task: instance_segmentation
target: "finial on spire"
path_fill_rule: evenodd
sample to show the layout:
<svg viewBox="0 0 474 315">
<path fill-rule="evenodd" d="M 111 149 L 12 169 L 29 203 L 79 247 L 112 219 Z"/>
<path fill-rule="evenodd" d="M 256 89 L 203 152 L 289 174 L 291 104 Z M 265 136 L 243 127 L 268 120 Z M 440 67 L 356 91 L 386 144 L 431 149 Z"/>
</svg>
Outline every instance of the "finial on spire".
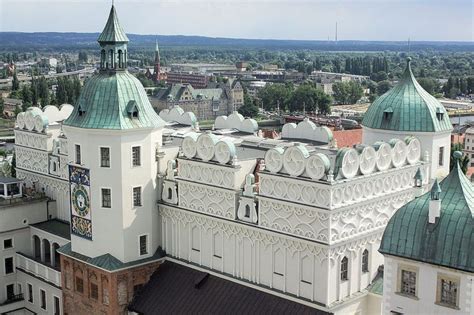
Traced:
<svg viewBox="0 0 474 315">
<path fill-rule="evenodd" d="M 408 65 L 412 60 L 412 58 L 411 57 L 407 57 L 407 60 L 406 58 Z"/>
</svg>

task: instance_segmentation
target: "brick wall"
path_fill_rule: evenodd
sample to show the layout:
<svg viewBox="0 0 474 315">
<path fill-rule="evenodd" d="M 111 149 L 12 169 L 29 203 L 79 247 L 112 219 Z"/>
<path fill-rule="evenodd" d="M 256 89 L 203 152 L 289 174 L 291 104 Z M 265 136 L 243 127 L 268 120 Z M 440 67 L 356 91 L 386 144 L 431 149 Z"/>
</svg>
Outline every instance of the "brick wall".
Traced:
<svg viewBox="0 0 474 315">
<path fill-rule="evenodd" d="M 154 262 L 144 265 L 115 272 L 108 272 L 98 268 L 93 267 L 80 261 L 61 255 L 62 276 L 63 298 L 63 304 L 64 314 L 74 315 L 109 314 L 128 314 L 127 309 L 128 304 L 132 301 L 135 289 L 145 284 L 153 273 L 159 266 L 161 262 Z"/>
</svg>

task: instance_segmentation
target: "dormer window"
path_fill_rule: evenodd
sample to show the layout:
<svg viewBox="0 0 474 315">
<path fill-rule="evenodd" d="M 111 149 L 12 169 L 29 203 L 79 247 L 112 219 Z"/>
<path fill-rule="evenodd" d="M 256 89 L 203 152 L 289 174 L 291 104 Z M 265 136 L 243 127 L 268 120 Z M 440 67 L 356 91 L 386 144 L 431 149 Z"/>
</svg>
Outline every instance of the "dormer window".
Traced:
<svg viewBox="0 0 474 315">
<path fill-rule="evenodd" d="M 135 100 L 130 100 L 127 106 L 127 111 L 130 118 L 134 119 L 138 118 L 139 113 L 138 110 L 137 104 Z"/>
<path fill-rule="evenodd" d="M 439 121 L 442 121 L 444 117 L 444 114 L 441 108 L 438 107 L 436 110 L 436 116 Z"/>
<path fill-rule="evenodd" d="M 392 118 L 393 114 L 393 110 L 390 106 L 389 108 L 385 109 L 383 113 L 383 119 L 385 122 L 389 122 Z"/>
<path fill-rule="evenodd" d="M 85 113 L 85 109 L 84 111 L 81 105 L 79 105 L 78 110 L 78 112 L 79 116 L 83 116 Z"/>
</svg>

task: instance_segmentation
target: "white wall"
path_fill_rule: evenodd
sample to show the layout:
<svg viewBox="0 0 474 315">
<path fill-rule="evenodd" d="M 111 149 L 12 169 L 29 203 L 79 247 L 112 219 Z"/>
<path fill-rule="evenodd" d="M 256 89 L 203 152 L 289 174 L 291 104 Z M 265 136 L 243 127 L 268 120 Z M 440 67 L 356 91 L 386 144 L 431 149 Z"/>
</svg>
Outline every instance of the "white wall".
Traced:
<svg viewBox="0 0 474 315">
<path fill-rule="evenodd" d="M 75 144 L 81 145 L 81 166 L 90 170 L 90 197 L 92 221 L 92 241 L 72 235 L 72 250 L 93 258 L 108 253 L 125 262 L 133 261 L 153 255 L 158 246 L 158 238 L 159 232 L 156 202 L 158 198 L 156 183 L 157 170 L 156 153 L 156 148 L 161 145 L 161 130 L 140 130 L 126 131 L 88 130 L 64 126 L 64 130 L 68 138 L 69 161 L 74 165 L 75 153 Z M 100 147 L 110 147 L 110 168 L 100 168 Z M 149 249 L 147 255 L 139 256 L 138 236 L 143 234 L 148 234 Z M 111 208 L 102 208 L 101 199 L 101 188 L 110 188 L 112 196 Z M 142 186 L 142 207 L 133 207 L 132 198 L 132 187 Z M 136 145 L 141 146 L 141 166 L 132 167 L 132 147 Z"/>
<path fill-rule="evenodd" d="M 441 177 L 446 176 L 449 172 L 450 157 L 451 133 L 450 131 L 439 133 L 417 132 L 401 132 L 368 128 L 363 126 L 363 136 L 362 143 L 367 144 L 372 144 L 378 141 L 388 141 L 394 138 L 403 139 L 407 136 L 414 136 L 420 140 L 422 151 L 422 159 L 424 156 L 425 151 L 428 151 L 431 162 L 431 178 Z M 439 147 L 445 147 L 444 152 L 444 157 L 443 166 L 439 166 Z"/>
<path fill-rule="evenodd" d="M 407 315 L 412 314 L 448 315 L 451 314 L 473 314 L 472 298 L 473 294 L 472 282 L 474 278 L 472 274 L 459 272 L 453 269 L 438 267 L 430 264 L 422 263 L 410 260 L 397 258 L 390 256 L 385 256 L 384 275 L 384 313 L 390 313 L 390 311 L 396 311 Z M 438 273 L 446 274 L 460 278 L 459 299 L 459 309 L 455 309 L 435 304 L 436 300 L 437 280 Z M 397 293 L 398 273 L 399 264 L 418 268 L 417 285 L 417 298 L 406 297 Z"/>
</svg>

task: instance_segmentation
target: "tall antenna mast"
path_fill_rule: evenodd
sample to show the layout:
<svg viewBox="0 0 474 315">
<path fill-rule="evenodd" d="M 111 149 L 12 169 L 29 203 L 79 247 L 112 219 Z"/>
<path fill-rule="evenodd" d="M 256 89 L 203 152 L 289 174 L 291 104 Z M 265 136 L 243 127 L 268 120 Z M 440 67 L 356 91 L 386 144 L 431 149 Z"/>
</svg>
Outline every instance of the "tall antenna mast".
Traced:
<svg viewBox="0 0 474 315">
<path fill-rule="evenodd" d="M 338 23 L 336 20 L 335 31 L 335 41 L 337 44 L 338 38 Z"/>
</svg>

